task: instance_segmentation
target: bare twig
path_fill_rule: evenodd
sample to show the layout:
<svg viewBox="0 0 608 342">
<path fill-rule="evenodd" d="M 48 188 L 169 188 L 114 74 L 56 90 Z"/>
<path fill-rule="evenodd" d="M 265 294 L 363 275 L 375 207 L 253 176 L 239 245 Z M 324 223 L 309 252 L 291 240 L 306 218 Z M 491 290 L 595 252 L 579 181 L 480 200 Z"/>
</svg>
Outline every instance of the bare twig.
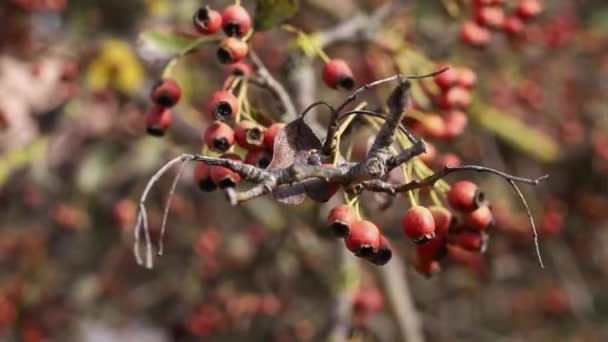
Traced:
<svg viewBox="0 0 608 342">
<path fill-rule="evenodd" d="M 539 265 L 542 268 L 544 268 L 544 265 L 541 254 L 539 244 L 538 234 L 535 225 L 530 209 L 525 198 L 515 183 L 514 179 L 508 179 L 508 181 L 518 195 L 520 200 L 522 203 L 527 213 L 528 218 L 531 225 L 536 253 Z"/>
<path fill-rule="evenodd" d="M 157 253 L 160 257 L 164 251 L 164 244 L 163 244 L 166 226 L 168 216 L 171 205 L 172 199 L 176 188 L 182 173 L 185 167 L 189 160 L 184 160 L 180 166 L 179 170 L 175 177 L 170 190 L 165 207 L 162 222 L 160 234 L 158 241 L 158 249 Z"/>
</svg>

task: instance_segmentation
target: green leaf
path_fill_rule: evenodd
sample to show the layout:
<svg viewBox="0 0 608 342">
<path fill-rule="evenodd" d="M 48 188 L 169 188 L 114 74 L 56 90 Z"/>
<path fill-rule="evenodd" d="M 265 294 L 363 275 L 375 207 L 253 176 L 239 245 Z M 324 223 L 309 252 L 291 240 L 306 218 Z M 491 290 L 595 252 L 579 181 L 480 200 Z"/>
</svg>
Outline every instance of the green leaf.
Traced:
<svg viewBox="0 0 608 342">
<path fill-rule="evenodd" d="M 551 137 L 543 132 L 530 127 L 520 120 L 490 105 L 478 102 L 475 102 L 468 111 L 472 120 L 484 128 L 494 133 L 499 138 L 526 153 L 536 158 L 545 162 L 552 162 L 559 158 L 559 144 Z"/>
<path fill-rule="evenodd" d="M 155 30 L 148 30 L 150 31 L 145 31 L 140 34 L 140 41 L 145 44 L 155 47 L 156 49 L 164 51 L 168 53 L 178 53 L 185 49 L 197 39 L 197 37 L 189 37 L 172 32 Z"/>
<path fill-rule="evenodd" d="M 255 29 L 259 31 L 267 31 L 293 16 L 297 11 L 299 7 L 299 0 L 259 0 L 255 12 Z"/>
</svg>

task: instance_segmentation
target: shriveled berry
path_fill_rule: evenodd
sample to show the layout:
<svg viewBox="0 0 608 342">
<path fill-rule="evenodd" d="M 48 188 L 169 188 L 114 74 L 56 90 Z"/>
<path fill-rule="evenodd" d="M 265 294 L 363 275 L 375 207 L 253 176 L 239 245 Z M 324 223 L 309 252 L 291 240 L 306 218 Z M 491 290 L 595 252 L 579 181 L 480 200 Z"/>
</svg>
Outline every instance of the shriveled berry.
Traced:
<svg viewBox="0 0 608 342">
<path fill-rule="evenodd" d="M 246 9 L 239 5 L 232 5 L 225 8 L 222 13 L 221 17 L 222 21 L 222 27 L 226 35 L 233 37 L 241 37 L 245 35 L 250 31 L 252 22 L 249 14 Z"/>
<path fill-rule="evenodd" d="M 439 74 L 434 76 L 434 81 L 440 89 L 444 90 L 448 89 L 456 83 L 457 79 L 457 75 L 454 68 L 448 65 L 439 65 L 436 69 L 437 71 L 443 69 L 447 67 L 448 69 Z"/>
<path fill-rule="evenodd" d="M 235 118 L 239 111 L 239 105 L 238 100 L 230 91 L 224 90 L 220 90 L 213 93 L 208 103 L 208 110 L 212 118 L 210 119 L 227 121 L 232 120 Z"/>
<path fill-rule="evenodd" d="M 515 10 L 516 13 L 521 19 L 526 20 L 539 15 L 543 10 L 543 6 L 540 0 L 520 0 Z"/>
<path fill-rule="evenodd" d="M 153 88 L 150 95 L 151 99 L 156 105 L 164 107 L 171 107 L 175 105 L 179 100 L 181 96 L 181 89 L 177 82 L 172 79 L 163 79 L 156 84 Z"/>
<path fill-rule="evenodd" d="M 475 210 L 486 203 L 485 194 L 481 191 L 475 183 L 468 181 L 459 181 L 453 184 L 448 194 L 448 201 L 451 207 L 462 212 L 471 212 Z"/>
<path fill-rule="evenodd" d="M 355 85 L 355 80 L 351 69 L 347 62 L 341 59 L 333 59 L 326 63 L 323 69 L 322 76 L 324 83 L 330 88 L 335 89 L 342 88 L 340 89 L 351 90 Z"/>
<path fill-rule="evenodd" d="M 169 108 L 159 106 L 155 106 L 147 112 L 145 120 L 146 122 L 146 129 L 148 133 L 153 136 L 163 136 L 166 130 L 170 127 L 172 119 L 171 118 L 171 112 Z"/>
<path fill-rule="evenodd" d="M 352 207 L 346 204 L 342 204 L 335 207 L 331 210 L 328 216 L 327 220 L 327 224 L 330 231 L 336 236 L 340 237 L 344 237 L 348 236 L 352 224 L 357 221 L 357 217 L 356 213 Z"/>
<path fill-rule="evenodd" d="M 385 237 L 381 235 L 380 238 L 380 243 L 377 251 L 372 253 L 371 255 L 367 257 L 367 260 L 373 263 L 373 264 L 381 266 L 386 264 L 392 257 L 392 249 L 389 242 Z"/>
<path fill-rule="evenodd" d="M 345 239 L 345 246 L 358 257 L 367 257 L 378 251 L 378 249 L 380 242 L 380 232 L 377 226 L 373 222 L 365 220 L 357 221 L 351 224 L 349 235 Z"/>
<path fill-rule="evenodd" d="M 486 28 L 479 25 L 472 21 L 467 21 L 461 26 L 460 36 L 461 40 L 466 43 L 471 45 L 480 47 L 485 46 L 490 42 L 491 36 L 491 32 Z"/>
<path fill-rule="evenodd" d="M 226 65 L 226 70 L 229 75 L 240 76 L 247 76 L 251 74 L 252 73 L 252 69 L 251 65 L 245 62 L 242 61 L 231 64 Z"/>
<path fill-rule="evenodd" d="M 231 64 L 236 63 L 240 61 L 247 56 L 249 50 L 248 46 L 246 42 L 238 38 L 231 37 L 227 37 L 222 40 L 219 46 L 217 52 L 217 57 L 220 63 L 225 64 Z"/>
<path fill-rule="evenodd" d="M 218 31 L 222 25 L 222 18 L 219 12 L 210 8 L 209 6 L 198 8 L 193 17 L 193 23 L 195 28 L 199 33 L 204 34 L 212 34 Z"/>
<path fill-rule="evenodd" d="M 255 150 L 250 150 L 247 154 L 244 161 L 248 164 L 256 166 L 260 168 L 265 169 L 271 164 L 272 157 L 267 150 L 261 149 L 253 149 Z"/>
<path fill-rule="evenodd" d="M 283 123 L 275 123 L 268 127 L 264 133 L 264 145 L 269 149 L 273 151 L 275 138 L 279 131 L 285 127 L 286 125 Z"/>
<path fill-rule="evenodd" d="M 453 216 L 451 212 L 446 208 L 438 206 L 434 206 L 429 208 L 429 212 L 430 211 L 435 223 L 435 233 L 437 237 L 441 237 L 447 235 L 451 226 L 453 222 Z"/>
<path fill-rule="evenodd" d="M 493 216 L 491 211 L 489 207 L 484 205 L 475 210 L 471 212 L 465 213 L 462 216 L 464 223 L 468 228 L 478 230 L 484 230 L 491 226 L 493 222 Z"/>
<path fill-rule="evenodd" d="M 429 241 L 435 237 L 435 223 L 431 212 L 426 208 L 422 206 L 414 206 L 407 210 L 402 219 L 402 227 L 404 232 L 410 239 L 416 243 L 424 243 Z"/>
<path fill-rule="evenodd" d="M 220 121 L 215 121 L 205 130 L 204 137 L 204 141 L 210 150 L 220 153 L 226 152 L 235 142 L 235 136 L 234 132 L 231 127 L 224 123 Z"/>
<path fill-rule="evenodd" d="M 210 174 L 211 178 L 216 185 L 222 189 L 236 186 L 241 180 L 241 176 L 237 173 L 227 168 L 219 166 L 211 166 Z M 233 160 L 237 161 L 241 161 L 241 159 L 238 155 L 234 154 L 223 154 L 220 158 Z"/>
<path fill-rule="evenodd" d="M 194 182 L 198 185 L 199 189 L 203 191 L 208 192 L 214 191 L 217 187 L 211 178 L 210 173 L 211 167 L 204 163 L 198 163 L 194 171 Z"/>
<path fill-rule="evenodd" d="M 258 149 L 262 147 L 264 138 L 264 129 L 255 123 L 251 121 L 244 120 L 240 122 L 235 128 L 235 134 L 236 142 L 242 147 L 249 150 L 254 149 Z"/>
</svg>

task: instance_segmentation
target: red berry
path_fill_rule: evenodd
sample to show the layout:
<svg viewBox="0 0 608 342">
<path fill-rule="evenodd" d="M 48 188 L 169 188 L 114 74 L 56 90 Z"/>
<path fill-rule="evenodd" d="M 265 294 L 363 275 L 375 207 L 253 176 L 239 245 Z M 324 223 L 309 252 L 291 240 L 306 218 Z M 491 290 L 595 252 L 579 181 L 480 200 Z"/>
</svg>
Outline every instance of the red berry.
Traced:
<svg viewBox="0 0 608 342">
<path fill-rule="evenodd" d="M 491 38 L 491 32 L 487 29 L 471 21 L 467 21 L 461 26 L 460 36 L 463 41 L 468 44 L 475 46 L 486 46 L 489 42 Z"/>
<path fill-rule="evenodd" d="M 456 167 L 461 166 L 462 163 L 460 157 L 459 157 L 453 153 L 444 153 L 437 161 L 437 165 L 438 169 L 442 169 L 448 167 Z"/>
<path fill-rule="evenodd" d="M 211 7 L 207 6 L 198 9 L 195 13 L 193 17 L 193 23 L 196 30 L 202 34 L 212 34 L 218 31 L 222 25 L 222 18 L 219 12 L 210 8 Z"/>
<path fill-rule="evenodd" d="M 479 190 L 478 186 L 474 183 L 469 181 L 460 181 L 453 184 L 448 194 L 448 201 L 451 207 L 462 212 L 472 212 L 484 204 L 485 204 L 485 196 L 483 192 Z"/>
<path fill-rule="evenodd" d="M 150 95 L 151 99 L 156 105 L 164 107 L 171 107 L 175 105 L 179 100 L 181 96 L 181 89 L 179 85 L 172 79 L 165 79 L 158 82 L 153 88 Z"/>
<path fill-rule="evenodd" d="M 478 230 L 484 230 L 488 228 L 493 222 L 493 216 L 488 206 L 480 206 L 479 208 L 471 212 L 465 213 L 462 216 L 464 223 L 468 228 Z"/>
<path fill-rule="evenodd" d="M 211 166 L 210 175 L 213 182 L 218 186 L 223 189 L 224 188 L 233 187 L 240 182 L 241 176 L 237 173 L 227 168 L 219 166 Z M 241 161 L 241 159 L 238 155 L 234 154 L 225 154 L 220 157 L 226 159 L 237 161 Z"/>
<path fill-rule="evenodd" d="M 428 166 L 432 165 L 433 162 L 437 155 L 437 150 L 434 145 L 428 142 L 426 143 L 427 145 L 426 152 L 418 156 L 419 159 Z"/>
<path fill-rule="evenodd" d="M 431 212 L 426 208 L 422 206 L 414 206 L 407 210 L 402 219 L 402 227 L 404 232 L 410 239 L 416 243 L 424 243 L 429 241 L 435 237 L 435 223 Z"/>
<path fill-rule="evenodd" d="M 451 212 L 447 209 L 443 207 L 438 206 L 434 206 L 429 208 L 429 212 L 430 211 L 435 223 L 435 233 L 437 237 L 442 237 L 448 234 L 450 228 L 453 222 L 454 217 Z"/>
<path fill-rule="evenodd" d="M 357 221 L 351 225 L 349 234 L 345 239 L 345 246 L 358 257 L 367 257 L 378 251 L 378 249 L 380 242 L 380 232 L 377 226 L 373 223 L 367 220 Z"/>
<path fill-rule="evenodd" d="M 446 239 L 442 237 L 438 237 L 428 242 L 423 244 L 418 244 L 415 246 L 416 256 L 417 261 L 423 261 L 425 262 L 435 260 L 440 260 L 447 253 L 446 246 Z"/>
<path fill-rule="evenodd" d="M 230 92 L 226 90 L 220 90 L 213 93 L 208 103 L 208 110 L 211 116 L 211 119 L 218 120 L 227 121 L 235 119 L 235 118 L 239 111 L 239 106 L 238 99 Z"/>
<path fill-rule="evenodd" d="M 248 164 L 256 166 L 260 168 L 265 169 L 271 164 L 272 156 L 266 150 L 262 149 L 253 149 L 255 150 L 250 150 L 247 154 L 244 161 Z"/>
<path fill-rule="evenodd" d="M 224 123 L 220 121 L 215 121 L 205 130 L 204 135 L 204 141 L 210 150 L 216 152 L 221 153 L 225 152 L 234 144 L 235 140 L 235 136 L 234 132 L 231 127 Z"/>
<path fill-rule="evenodd" d="M 423 130 L 424 135 L 430 138 L 442 138 L 445 134 L 446 126 L 443 118 L 437 114 L 433 113 L 427 113 L 424 117 L 424 121 L 422 122 Z"/>
<path fill-rule="evenodd" d="M 248 63 L 240 61 L 226 66 L 226 70 L 229 75 L 240 76 L 247 76 L 251 74 L 252 72 L 252 68 Z"/>
<path fill-rule="evenodd" d="M 526 20 L 539 15 L 543 10 L 543 6 L 540 0 L 520 0 L 516 8 L 515 12 L 521 19 Z"/>
<path fill-rule="evenodd" d="M 434 260 L 429 260 L 431 261 L 418 261 L 416 264 L 416 270 L 427 277 L 431 277 L 432 276 L 440 271 L 440 263 Z"/>
<path fill-rule="evenodd" d="M 468 89 L 458 86 L 450 88 L 444 95 L 444 98 L 441 105 L 448 107 L 443 109 L 456 108 L 466 108 L 470 105 L 472 101 L 472 97 L 470 92 Z"/>
<path fill-rule="evenodd" d="M 209 192 L 216 190 L 216 185 L 211 178 L 210 173 L 211 167 L 204 163 L 198 163 L 194 171 L 194 181 L 202 191 Z"/>
<path fill-rule="evenodd" d="M 389 241 L 385 237 L 381 235 L 380 238 L 380 243 L 377 251 L 372 253 L 371 255 L 367 257 L 367 260 L 373 263 L 373 264 L 381 266 L 386 264 L 392 257 L 392 250 Z"/>
<path fill-rule="evenodd" d="M 471 68 L 465 67 L 460 67 L 455 69 L 456 77 L 457 84 L 462 87 L 470 90 L 474 87 L 477 81 L 477 76 L 475 72 Z"/>
<path fill-rule="evenodd" d="M 246 9 L 241 6 L 237 5 L 232 5 L 227 7 L 223 10 L 221 18 L 222 20 L 222 27 L 227 36 L 234 37 L 241 37 L 245 35 L 250 31 L 252 22 L 249 14 Z"/>
<path fill-rule="evenodd" d="M 328 182 L 326 187 L 325 190 L 324 200 L 321 202 L 325 202 L 327 201 L 336 194 L 339 189 L 341 188 L 342 184 L 339 182 Z M 329 164 L 323 164 L 323 166 L 332 168 L 335 166 L 332 164 L 327 163 Z"/>
<path fill-rule="evenodd" d="M 267 128 L 264 134 L 264 145 L 269 149 L 273 151 L 275 138 L 279 131 L 285 127 L 286 125 L 283 123 L 275 123 L 273 124 Z"/>
<path fill-rule="evenodd" d="M 231 37 L 227 37 L 222 40 L 217 51 L 217 57 L 220 63 L 225 64 L 232 64 L 236 63 L 240 61 L 247 56 L 249 47 L 246 42 L 238 38 Z"/>
<path fill-rule="evenodd" d="M 503 0 L 474 0 L 473 4 L 477 7 L 485 6 L 500 5 L 505 1 Z"/>
<path fill-rule="evenodd" d="M 261 148 L 263 144 L 264 136 L 264 132 L 263 128 L 251 121 L 241 121 L 235 128 L 235 134 L 236 142 L 242 147 L 249 150 Z"/>
<path fill-rule="evenodd" d="M 511 36 L 515 36 L 519 35 L 523 32 L 525 28 L 524 23 L 520 18 L 516 16 L 511 15 L 506 17 L 503 23 L 503 29 L 507 35 Z"/>
<path fill-rule="evenodd" d="M 468 118 L 465 113 L 460 110 L 453 109 L 444 114 L 445 130 L 445 137 L 451 139 L 459 136 L 463 133 L 466 128 L 468 124 Z"/>
<path fill-rule="evenodd" d="M 482 251 L 485 244 L 484 241 L 484 235 L 479 232 L 464 231 L 457 234 L 450 236 L 450 243 L 454 245 L 458 246 L 466 250 L 471 251 L 477 252 Z"/>
<path fill-rule="evenodd" d="M 324 83 L 330 88 L 334 89 L 343 88 L 341 89 L 351 90 L 355 86 L 355 82 L 352 70 L 349 66 L 344 60 L 340 59 L 333 59 L 326 63 L 323 69 L 322 76 Z"/>
<path fill-rule="evenodd" d="M 456 72 L 454 68 L 447 65 L 441 65 L 436 68 L 436 70 L 440 70 L 448 67 L 448 69 L 439 74 L 434 77 L 434 81 L 440 89 L 444 90 L 448 89 L 455 84 L 457 80 L 457 76 Z"/>
<path fill-rule="evenodd" d="M 353 300 L 353 309 L 356 314 L 363 315 L 375 312 L 381 311 L 384 306 L 384 300 L 382 292 L 376 288 L 360 288 L 356 293 Z"/>
<path fill-rule="evenodd" d="M 155 106 L 147 112 L 146 117 L 146 127 L 148 134 L 155 136 L 163 136 L 165 132 L 171 124 L 171 112 L 169 108 L 159 106 Z"/>
<path fill-rule="evenodd" d="M 480 25 L 489 27 L 497 29 L 503 26 L 505 16 L 502 8 L 495 6 L 485 6 L 483 7 L 479 7 L 475 9 L 475 21 Z"/>
<path fill-rule="evenodd" d="M 335 207 L 331 210 L 328 216 L 327 223 L 328 227 L 332 232 L 335 236 L 344 237 L 348 236 L 350 229 L 351 225 L 357 220 L 357 216 L 355 212 L 351 206 L 344 204 Z"/>
</svg>

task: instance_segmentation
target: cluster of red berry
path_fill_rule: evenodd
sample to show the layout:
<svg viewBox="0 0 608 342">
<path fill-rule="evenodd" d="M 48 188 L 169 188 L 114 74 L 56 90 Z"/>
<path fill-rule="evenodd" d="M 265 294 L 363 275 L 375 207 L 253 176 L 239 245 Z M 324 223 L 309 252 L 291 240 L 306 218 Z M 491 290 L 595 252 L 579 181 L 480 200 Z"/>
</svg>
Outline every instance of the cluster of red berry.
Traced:
<svg viewBox="0 0 608 342">
<path fill-rule="evenodd" d="M 492 30 L 502 31 L 510 37 L 515 37 L 520 35 L 525 31 L 525 22 L 537 16 L 543 11 L 543 5 L 541 0 L 519 0 L 511 14 L 505 14 L 504 4 L 504 0 L 475 0 L 473 3 L 472 19 L 464 22 L 461 28 L 460 35 L 463 42 L 473 46 L 485 46 L 489 44 L 492 36 Z"/>
<path fill-rule="evenodd" d="M 67 4 L 67 0 L 12 0 L 12 2 L 19 6 L 20 6 L 27 10 L 34 11 L 59 11 L 64 9 Z"/>
</svg>

